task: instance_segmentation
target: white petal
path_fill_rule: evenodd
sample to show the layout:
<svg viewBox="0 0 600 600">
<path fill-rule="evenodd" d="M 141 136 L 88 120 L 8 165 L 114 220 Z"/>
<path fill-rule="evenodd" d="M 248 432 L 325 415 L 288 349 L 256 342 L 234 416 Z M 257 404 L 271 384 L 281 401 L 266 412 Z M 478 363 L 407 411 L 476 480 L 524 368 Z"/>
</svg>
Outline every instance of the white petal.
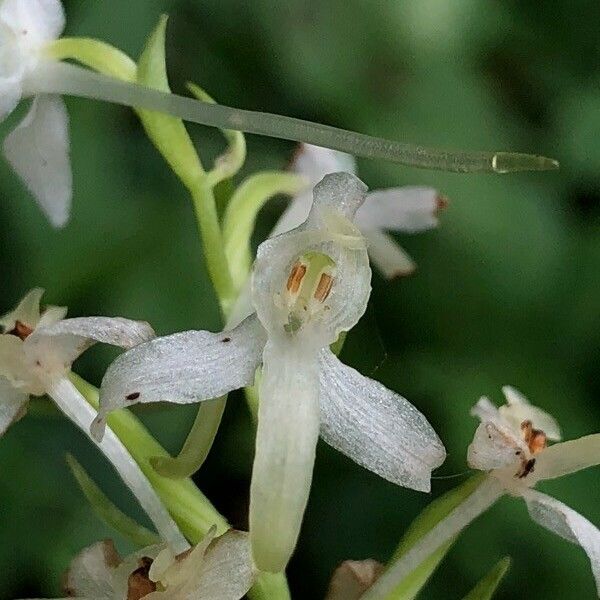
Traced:
<svg viewBox="0 0 600 600">
<path fill-rule="evenodd" d="M 576 439 L 552 445 L 538 455 L 533 475 L 536 481 L 560 477 L 600 464 L 600 434 L 593 434 Z"/>
<path fill-rule="evenodd" d="M 363 561 L 349 560 L 345 561 L 338 566 L 333 574 L 325 600 L 359 600 L 364 592 L 370 588 L 382 573 L 384 569 L 384 565 L 372 559 L 362 560 Z"/>
<path fill-rule="evenodd" d="M 5 157 L 33 195 L 52 224 L 56 227 L 63 227 L 69 218 L 72 195 L 72 179 L 68 127 L 68 115 L 63 101 L 59 96 L 41 95 L 36 97 L 30 110 L 24 119 L 6 138 L 3 146 Z"/>
<path fill-rule="evenodd" d="M 292 162 L 291 169 L 306 178 L 308 189 L 294 197 L 278 221 L 269 237 L 272 237 L 291 230 L 301 225 L 308 217 L 312 203 L 312 188 L 324 178 L 327 174 L 340 172 L 355 173 L 356 169 L 354 158 L 347 154 L 333 150 L 304 143 L 300 144 Z"/>
<path fill-rule="evenodd" d="M 260 570 L 278 572 L 284 569 L 295 547 L 310 489 L 315 453 L 319 430 L 319 387 L 317 354 L 299 343 L 275 344 L 269 341 L 265 347 L 261 382 L 255 457 L 251 485 L 250 514 L 250 533 L 255 563 Z"/>
<path fill-rule="evenodd" d="M 356 224 L 361 228 L 380 229 L 410 233 L 414 233 L 437 227 L 438 223 L 437 213 L 443 205 L 443 200 L 435 189 L 423 187 L 403 187 L 375 191 L 368 194 L 364 203 L 356 213 Z"/>
<path fill-rule="evenodd" d="M 37 327 L 45 327 L 53 325 L 59 321 L 63 320 L 66 316 L 68 311 L 67 307 L 53 306 L 47 306 L 42 315 L 38 323 Z"/>
<path fill-rule="evenodd" d="M 239 531 L 229 531 L 212 542 L 208 548 L 194 580 L 193 585 L 185 587 L 185 593 L 184 598 L 197 598 L 203 600 L 238 600 L 243 597 L 252 585 L 255 574 L 250 549 L 250 543 L 247 534 Z"/>
<path fill-rule="evenodd" d="M 98 423 L 94 429 L 100 436 L 103 421 L 110 410 L 139 403 L 149 403 L 162 401 L 183 404 L 216 398 L 232 390 L 253 384 L 255 372 L 261 361 L 261 355 L 266 339 L 265 332 L 255 316 L 251 316 L 233 330 L 216 333 L 205 331 L 189 331 L 159 338 L 138 346 L 118 357 L 107 370 L 100 391 L 100 406 Z"/>
<path fill-rule="evenodd" d="M 90 438 L 111 463 L 146 512 L 156 528 L 162 540 L 172 545 L 177 552 L 187 550 L 189 546 L 138 465 L 123 444 L 109 427 L 104 438 L 100 443 Z M 85 400 L 72 384 L 67 379 L 60 379 L 49 386 L 47 392 L 67 417 L 89 437 L 89 428 L 96 414 L 94 410 Z"/>
<path fill-rule="evenodd" d="M 477 489 L 447 516 L 422 537 L 404 554 L 395 562 L 389 565 L 384 573 L 371 588 L 362 596 L 361 600 L 382 600 L 388 597 L 397 585 L 438 549 L 457 535 L 469 524 L 498 500 L 503 494 L 503 489 L 495 479 L 486 477 Z"/>
<path fill-rule="evenodd" d="M 523 441 L 513 436 L 511 430 L 489 421 L 485 421 L 478 426 L 473 440 L 468 449 L 467 462 L 470 467 L 484 471 L 488 471 L 519 464 L 519 454 L 528 455 L 528 450 Z"/>
<path fill-rule="evenodd" d="M 5 433 L 9 426 L 22 417 L 25 413 L 28 400 L 28 395 L 16 390 L 9 382 L 6 378 L 0 376 L 0 437 Z"/>
<path fill-rule="evenodd" d="M 421 491 L 429 491 L 431 471 L 441 465 L 445 458 L 445 450 L 439 438 L 424 416 L 404 398 L 377 382 L 364 376 L 340 362 L 328 348 L 320 352 L 320 387 L 321 435 L 326 442 L 366 468 L 396 484 Z"/>
<path fill-rule="evenodd" d="M 530 516 L 539 524 L 565 539 L 581 546 L 590 559 L 592 570 L 596 583 L 597 590 L 600 597 L 600 530 L 581 515 L 567 506 L 551 497 L 534 490 L 527 490 L 523 497 L 526 500 Z"/>
<path fill-rule="evenodd" d="M 57 38 L 63 31 L 65 24 L 65 14 L 60 0 L 4 0 L 0 5 L 0 21 L 13 30 L 15 34 L 21 36 L 21 43 L 34 47 Z"/>
<path fill-rule="evenodd" d="M 0 318 L 0 325 L 6 331 L 10 331 L 15 328 L 16 322 L 18 321 L 26 325 L 32 329 L 36 327 L 40 319 L 40 302 L 45 290 L 41 288 L 34 288 L 28 292 L 15 309 Z"/>
<path fill-rule="evenodd" d="M 479 418 L 481 422 L 496 422 L 501 419 L 500 414 L 498 409 L 487 397 L 483 396 L 479 400 L 473 407 L 470 412 L 471 415 Z"/>
<path fill-rule="evenodd" d="M 299 194 L 293 198 L 277 222 L 275 226 L 269 235 L 270 238 L 292 230 L 298 227 L 306 221 L 312 205 L 312 186 L 311 189 Z"/>
<path fill-rule="evenodd" d="M 113 571 L 120 563 L 120 558 L 112 542 L 107 540 L 96 543 L 84 549 L 73 559 L 65 576 L 64 585 L 65 591 L 71 596 L 84 598 L 105 598 L 109 600 L 115 600 L 115 591 L 112 584 L 113 576 Z"/>
<path fill-rule="evenodd" d="M 252 298 L 259 318 L 270 334 L 281 335 L 288 321 L 289 309 L 285 302 L 277 302 L 278 298 L 285 297 L 287 280 L 296 261 L 310 251 L 326 255 L 334 261 L 333 276 L 333 285 L 318 318 L 312 319 L 314 335 L 322 338 L 319 343 L 322 347 L 336 340 L 340 332 L 352 328 L 365 311 L 370 291 L 371 273 L 363 237 L 350 220 L 363 199 L 366 188 L 357 178 L 350 174 L 338 173 L 326 177 L 314 190 L 314 202 L 309 218 L 302 227 L 263 242 L 258 249 L 252 279 Z"/>
<path fill-rule="evenodd" d="M 503 417 L 512 422 L 513 426 L 518 428 L 523 421 L 531 421 L 534 428 L 542 430 L 546 435 L 549 440 L 557 441 L 561 439 L 561 434 L 559 425 L 553 417 L 541 409 L 530 404 L 523 394 L 520 393 L 517 389 L 510 386 L 504 386 L 502 390 L 507 401 L 507 406 L 503 406 L 499 408 L 499 412 Z"/>
<path fill-rule="evenodd" d="M 334 150 L 309 144 L 301 143 L 298 148 L 294 156 L 291 167 L 293 171 L 306 177 L 310 182 L 311 186 L 316 185 L 326 174 L 341 172 L 356 173 L 356 164 L 354 159 L 351 155 Z"/>
<path fill-rule="evenodd" d="M 26 362 L 23 347 L 23 343 L 17 336 L 5 334 L 7 335 L 0 335 L 0 377 L 4 377 L 17 388 L 24 388 L 28 386 L 35 377 L 30 371 Z M 28 389 L 22 389 L 23 392 L 33 393 L 33 391 Z"/>
<path fill-rule="evenodd" d="M 371 261 L 386 279 L 394 279 L 398 277 L 408 276 L 415 271 L 416 265 L 409 255 L 396 242 L 392 236 L 379 230 L 362 228 L 361 231 L 366 238 L 368 243 L 368 254 Z"/>
<path fill-rule="evenodd" d="M 66 319 L 44 326 L 42 323 L 26 341 L 26 346 L 30 345 L 32 347 L 43 340 L 51 344 L 54 351 L 60 353 L 65 359 L 71 363 L 86 349 L 96 342 L 104 343 L 128 349 L 151 340 L 155 337 L 155 332 L 147 322 L 137 321 L 116 317 L 82 317 L 78 318 Z M 56 315 L 51 314 L 47 320 L 53 319 Z"/>
</svg>

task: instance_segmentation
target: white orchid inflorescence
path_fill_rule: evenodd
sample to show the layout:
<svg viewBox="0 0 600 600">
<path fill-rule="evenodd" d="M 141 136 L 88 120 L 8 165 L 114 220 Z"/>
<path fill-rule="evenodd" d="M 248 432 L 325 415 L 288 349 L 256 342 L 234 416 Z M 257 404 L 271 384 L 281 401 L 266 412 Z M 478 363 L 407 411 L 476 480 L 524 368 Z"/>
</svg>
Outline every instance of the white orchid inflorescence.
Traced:
<svg viewBox="0 0 600 600">
<path fill-rule="evenodd" d="M 559 501 L 532 488 L 539 482 L 564 476 L 600 464 L 600 434 L 594 434 L 548 446 L 548 441 L 559 441 L 561 437 L 560 428 L 553 417 L 541 409 L 530 404 L 522 394 L 513 387 L 505 386 L 503 390 L 507 404 L 498 408 L 486 397 L 481 398 L 471 412 L 481 420 L 468 451 L 468 464 L 473 468 L 486 472 L 487 476 L 475 491 L 386 571 L 365 596 L 365 600 L 376 600 L 386 598 L 390 591 L 429 556 L 455 536 L 472 521 L 505 494 L 521 498 L 526 502 L 530 515 L 534 521 L 567 540 L 580 545 L 590 560 L 599 596 L 600 592 L 600 530 L 583 516 Z"/>
<path fill-rule="evenodd" d="M 88 348 L 97 341 L 128 348 L 153 338 L 155 333 L 147 323 L 119 318 L 94 317 L 65 319 L 67 308 L 52 306 L 40 312 L 40 301 L 44 290 L 37 288 L 28 293 L 15 309 L 0 318 L 0 436 L 15 421 L 24 415 L 30 395 L 36 396 L 49 395 L 60 410 L 88 435 L 89 427 L 96 414 L 68 378 L 72 363 Z M 151 518 L 162 538 L 172 543 L 181 550 L 187 548 L 187 543 L 136 463 L 116 435 L 109 429 L 106 437 L 97 445 L 110 461 Z"/>
<path fill-rule="evenodd" d="M 304 224 L 292 231 L 268 240 L 259 247 L 252 280 L 252 302 L 256 312 L 233 329 L 218 333 L 191 331 L 160 338 L 139 346 L 120 356 L 109 368 L 101 385 L 99 414 L 93 433 L 100 435 L 109 411 L 136 403 L 165 401 L 187 403 L 210 399 L 254 383 L 256 369 L 262 365 L 256 451 L 251 489 L 250 530 L 255 560 L 261 570 L 283 570 L 295 546 L 309 492 L 318 435 L 363 466 L 396 484 L 423 491 L 430 490 L 430 473 L 444 461 L 444 447 L 424 416 L 402 397 L 340 362 L 329 348 L 342 332 L 350 330 L 364 313 L 369 296 L 371 275 L 365 240 L 351 220 L 365 198 L 366 186 L 352 174 L 340 173 L 327 176 L 315 187 L 313 208 Z"/>
</svg>

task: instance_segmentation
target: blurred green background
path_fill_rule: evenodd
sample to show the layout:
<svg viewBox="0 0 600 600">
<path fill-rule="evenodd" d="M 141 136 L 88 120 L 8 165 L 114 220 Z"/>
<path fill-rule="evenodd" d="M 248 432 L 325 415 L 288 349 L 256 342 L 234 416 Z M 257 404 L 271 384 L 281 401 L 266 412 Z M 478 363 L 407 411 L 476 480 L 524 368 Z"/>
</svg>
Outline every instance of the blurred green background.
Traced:
<svg viewBox="0 0 600 600">
<path fill-rule="evenodd" d="M 390 283 L 375 278 L 370 310 L 344 348 L 344 360 L 408 397 L 429 417 L 446 444 L 450 456 L 437 475 L 458 477 L 433 481 L 434 497 L 464 480 L 466 449 L 476 425 L 468 410 L 482 393 L 500 401 L 500 386 L 509 382 L 559 418 L 568 439 L 598 430 L 600 412 L 596 372 L 599 335 L 600 99 L 600 6 L 596 1 L 470 0 L 361 1 L 357 0 L 183 0 L 73 1 L 66 2 L 69 34 L 103 38 L 137 57 L 160 12 L 170 12 L 168 55 L 174 90 L 182 91 L 187 78 L 199 83 L 224 104 L 282 113 L 396 139 L 461 149 L 505 149 L 545 153 L 561 160 L 560 173 L 512 175 L 453 175 L 409 169 L 380 162 L 360 161 L 360 173 L 370 187 L 431 183 L 452 199 L 439 230 L 400 240 L 420 265 L 414 277 Z M 0 312 L 10 309 L 29 287 L 45 286 L 47 303 L 68 304 L 72 316 L 102 314 L 148 319 L 161 334 L 191 328 L 219 329 L 219 316 L 200 253 L 192 211 L 184 191 L 148 141 L 134 115 L 124 108 L 69 98 L 75 190 L 73 219 L 65 231 L 53 231 L 3 162 L 0 166 L 0 258 L 2 269 Z M 68 423 L 51 415 L 33 414 L 11 429 L 0 445 L 0 598 L 58 595 L 60 575 L 79 548 L 114 534 L 94 517 L 66 468 L 64 454 L 72 451 L 122 507 L 141 518 L 136 505 L 86 439 Z M 312 493 L 298 549 L 288 569 L 294 598 L 321 598 L 335 564 L 346 558 L 388 558 L 405 528 L 430 498 L 384 482 L 320 444 Z M 511 555 L 515 562 L 496 598 L 594 598 L 594 584 L 584 552 L 531 523 L 522 503 L 507 498 L 465 531 L 422 596 L 433 599 L 460 599 L 501 556 Z M 233 393 L 215 449 L 195 479 L 220 510 L 238 527 L 244 527 L 254 435 L 243 401 Z M 600 488 L 597 468 L 542 486 L 594 522 L 600 524 Z M 195 409 L 152 407 L 139 413 L 170 451 L 178 450 Z M 246 172 L 285 167 L 294 149 L 288 142 L 250 137 Z M 115 352 L 98 347 L 81 358 L 74 369 L 97 384 Z M 204 157 L 211 158 L 222 146 L 221 138 L 211 129 L 190 127 Z M 282 197 L 265 208 L 258 227 L 263 236 L 285 205 Z M 117 536 L 121 551 L 131 549 Z"/>
</svg>

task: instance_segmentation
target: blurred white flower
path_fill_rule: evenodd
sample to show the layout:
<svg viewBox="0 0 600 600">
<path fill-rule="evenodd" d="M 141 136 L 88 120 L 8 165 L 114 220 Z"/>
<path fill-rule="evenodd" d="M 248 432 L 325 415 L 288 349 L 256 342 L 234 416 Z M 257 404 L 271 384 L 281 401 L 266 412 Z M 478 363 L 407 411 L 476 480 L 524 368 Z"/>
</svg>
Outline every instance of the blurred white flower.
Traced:
<svg viewBox="0 0 600 600">
<path fill-rule="evenodd" d="M 408 186 L 381 190 L 368 193 L 362 206 L 357 210 L 354 222 L 368 241 L 368 250 L 371 261 L 386 278 L 390 279 L 411 274 L 417 268 L 413 261 L 388 232 L 415 233 L 436 227 L 438 223 L 437 213 L 447 205 L 447 200 L 433 188 Z M 306 190 L 294 197 L 276 225 L 272 235 L 276 235 L 290 230 L 304 222 L 310 210 L 312 201 L 311 190 L 326 174 L 343 171 L 356 174 L 356 165 L 353 157 L 344 153 L 308 144 L 300 144 L 291 166 L 295 172 L 305 177 L 309 184 Z"/>
<path fill-rule="evenodd" d="M 600 464 L 600 434 L 593 434 L 574 440 L 547 446 L 547 440 L 559 441 L 561 436 L 559 427 L 554 418 L 541 409 L 530 404 L 520 392 L 506 385 L 503 390 L 507 403 L 499 409 L 484 397 L 474 407 L 472 413 L 480 418 L 481 422 L 468 451 L 468 464 L 489 474 L 478 488 L 460 505 L 428 533 L 392 566 L 386 572 L 365 596 L 363 600 L 376 600 L 386 598 L 390 591 L 437 549 L 452 538 L 503 495 L 507 494 L 524 499 L 533 520 L 565 539 L 581 546 L 590 560 L 599 596 L 600 592 L 600 530 L 578 513 L 554 498 L 533 489 L 537 482 L 557 478 Z"/>
<path fill-rule="evenodd" d="M 145 548 L 122 560 L 111 541 L 99 542 L 83 550 L 72 562 L 65 578 L 64 591 L 68 596 L 88 600 L 196 600 L 239 600 L 251 587 L 255 573 L 251 558 L 247 534 L 232 530 L 214 540 L 214 530 L 208 533 L 200 544 L 179 555 L 171 547 L 162 545 Z"/>
<path fill-rule="evenodd" d="M 44 290 L 37 288 L 29 292 L 16 308 L 0 319 L 0 436 L 16 420 L 24 414 L 30 395 L 39 396 L 46 394 L 52 398 L 62 412 L 87 434 L 96 413 L 67 378 L 72 364 L 80 354 L 97 341 L 128 348 L 154 337 L 154 332 L 147 323 L 118 318 L 97 317 L 64 319 L 67 308 L 50 306 L 42 313 L 39 305 Z M 110 429 L 108 434 L 98 447 L 111 462 L 153 521 L 163 539 L 171 541 L 183 550 L 187 544 L 137 464 L 115 434 Z"/>
<path fill-rule="evenodd" d="M 68 115 L 61 96 L 40 94 L 35 96 L 31 108 L 20 124 L 6 137 L 3 147 L 5 157 L 33 195 L 52 224 L 57 227 L 64 226 L 69 216 L 72 194 L 72 177 L 69 154 Z M 44 49 L 60 36 L 65 24 L 65 16 L 60 0 L 0 0 L 0 122 L 12 112 L 22 98 L 34 94 L 36 77 L 46 69 L 49 59 L 44 56 Z"/>
<path fill-rule="evenodd" d="M 372 559 L 360 560 L 346 560 L 339 565 L 333 574 L 325 600 L 359 600 L 367 590 L 371 588 L 383 572 L 385 568 L 384 565 Z"/>
<path fill-rule="evenodd" d="M 428 492 L 431 472 L 445 460 L 444 447 L 424 416 L 402 397 L 340 362 L 329 348 L 341 333 L 352 328 L 363 314 L 369 297 L 371 274 L 364 239 L 351 220 L 365 198 L 366 186 L 352 174 L 339 173 L 326 176 L 314 189 L 314 205 L 306 221 L 297 229 L 264 242 L 259 248 L 253 274 L 252 297 L 255 313 L 231 330 L 218 333 L 191 331 L 160 338 L 139 346 L 120 356 L 107 370 L 100 392 L 100 412 L 93 432 L 100 434 L 108 411 L 137 402 L 166 401 L 188 403 L 211 399 L 254 383 L 256 369 L 262 364 L 256 452 L 251 489 L 250 530 L 255 561 L 261 570 L 279 571 L 284 568 L 295 546 L 309 492 L 318 435 L 361 465 L 397 484 Z"/>
</svg>

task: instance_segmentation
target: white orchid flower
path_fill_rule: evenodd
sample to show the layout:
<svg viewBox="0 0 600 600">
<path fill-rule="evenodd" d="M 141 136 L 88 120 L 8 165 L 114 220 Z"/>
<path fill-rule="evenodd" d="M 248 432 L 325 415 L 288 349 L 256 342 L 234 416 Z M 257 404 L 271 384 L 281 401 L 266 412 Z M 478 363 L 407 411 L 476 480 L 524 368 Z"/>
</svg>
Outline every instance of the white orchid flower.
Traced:
<svg viewBox="0 0 600 600">
<path fill-rule="evenodd" d="M 160 338 L 139 346 L 120 356 L 107 370 L 100 392 L 100 410 L 94 433 L 100 434 L 108 411 L 137 402 L 165 401 L 187 403 L 211 399 L 254 383 L 256 369 L 262 364 L 256 452 L 251 489 L 250 531 L 255 561 L 261 570 L 282 571 L 294 549 L 309 492 L 318 435 L 361 465 L 397 484 L 422 491 L 430 490 L 430 473 L 444 461 L 444 447 L 424 416 L 402 397 L 340 362 L 328 347 L 342 332 L 351 329 L 363 314 L 369 297 L 371 274 L 364 239 L 351 220 L 364 199 L 366 188 L 355 176 L 341 172 L 327 176 L 315 187 L 313 208 L 304 224 L 295 230 L 266 241 L 259 247 L 253 274 L 252 295 L 256 312 L 233 329 L 218 333 L 190 331 Z"/>
<path fill-rule="evenodd" d="M 251 587 L 255 573 L 251 558 L 247 534 L 231 530 L 215 539 L 213 529 L 205 537 L 200 544 L 179 555 L 170 546 L 160 545 L 145 548 L 122 560 L 111 541 L 99 542 L 83 550 L 72 562 L 65 578 L 64 591 L 69 597 L 91 600 L 239 600 Z"/>
<path fill-rule="evenodd" d="M 440 522 L 397 562 L 392 565 L 364 598 L 369 600 L 382 599 L 428 556 L 458 533 L 504 494 L 521 498 L 526 502 L 531 518 L 539 524 L 569 541 L 581 546 L 590 560 L 599 596 L 600 592 L 600 530 L 580 514 L 552 497 L 533 489 L 538 482 L 564 476 L 600 464 L 600 434 L 592 434 L 575 440 L 547 445 L 548 441 L 559 441 L 561 437 L 560 429 L 554 418 L 541 409 L 530 404 L 522 394 L 510 386 L 505 386 L 503 390 L 507 404 L 498 408 L 483 396 L 473 409 L 472 414 L 480 418 L 481 422 L 468 451 L 468 462 L 471 467 L 489 473 L 482 484 L 445 519 Z"/>
<path fill-rule="evenodd" d="M 3 149 L 5 157 L 22 180 L 52 224 L 57 227 L 65 226 L 69 216 L 72 196 L 72 177 L 69 153 L 68 115 L 62 97 L 51 94 L 35 95 L 30 110 L 22 121 L 5 139 Z M 43 75 L 50 61 L 44 55 L 45 48 L 60 36 L 64 28 L 66 18 L 60 0 L 0 0 L 0 121 L 10 114 L 23 97 L 35 94 L 37 78 Z"/>
<path fill-rule="evenodd" d="M 30 395 L 39 396 L 46 394 L 51 397 L 62 412 L 87 434 L 96 412 L 84 399 L 68 378 L 71 365 L 78 356 L 97 341 L 128 348 L 155 337 L 152 328 L 146 323 L 117 318 L 96 317 L 65 319 L 66 308 L 50 306 L 41 314 L 39 305 L 44 290 L 37 288 L 28 293 L 15 310 L 0 318 L 0 436 L 16 420 L 24 414 Z M 103 441 L 97 444 L 149 515 L 162 538 L 174 544 L 180 551 L 186 549 L 188 545 L 137 464 L 115 434 L 109 429 Z"/>
<path fill-rule="evenodd" d="M 389 279 L 410 274 L 415 270 L 416 266 L 412 259 L 396 242 L 388 232 L 415 233 L 437 227 L 438 223 L 437 213 L 447 205 L 447 200 L 433 188 L 408 186 L 373 191 L 368 194 L 362 206 L 357 210 L 354 222 L 368 241 L 368 250 L 371 261 L 384 276 Z M 309 185 L 306 190 L 294 197 L 276 225 L 272 235 L 276 235 L 290 230 L 304 222 L 310 210 L 312 200 L 310 191 L 326 174 L 343 171 L 356 174 L 356 164 L 353 157 L 344 153 L 308 144 L 300 144 L 291 166 L 295 172 L 305 177 Z"/>
</svg>

